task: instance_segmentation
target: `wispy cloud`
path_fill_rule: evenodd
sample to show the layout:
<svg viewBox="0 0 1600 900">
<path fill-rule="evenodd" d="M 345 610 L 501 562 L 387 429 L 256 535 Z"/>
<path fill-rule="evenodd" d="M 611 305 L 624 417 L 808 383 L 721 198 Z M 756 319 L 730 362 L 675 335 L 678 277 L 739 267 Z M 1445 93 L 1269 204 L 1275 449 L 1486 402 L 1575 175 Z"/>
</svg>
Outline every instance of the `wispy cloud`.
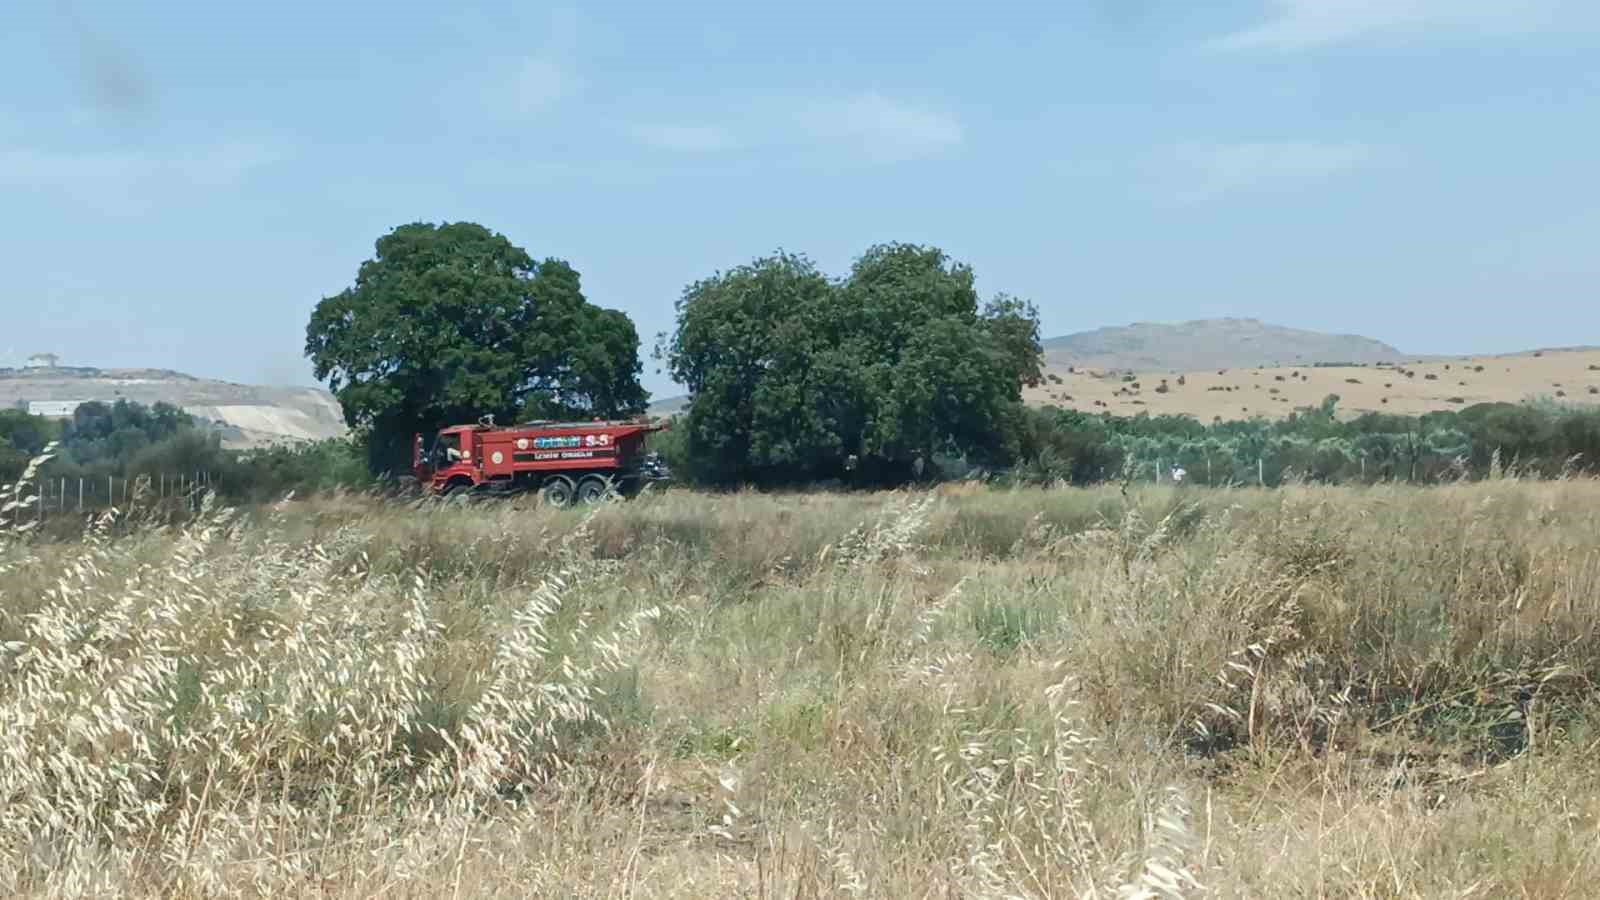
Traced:
<svg viewBox="0 0 1600 900">
<path fill-rule="evenodd" d="M 123 151 L 60 152 L 30 148 L 0 148 L 0 180 L 14 183 L 38 185 L 70 185 L 93 181 L 127 180 L 137 177 L 149 168 L 148 159 L 139 153 Z"/>
<path fill-rule="evenodd" d="M 236 140 L 202 147 L 192 152 L 175 154 L 158 164 L 158 168 L 183 176 L 203 186 L 224 186 L 238 183 L 260 170 L 289 159 L 292 151 L 286 144 L 275 141 Z"/>
<path fill-rule="evenodd" d="M 889 98 L 874 92 L 866 92 L 843 98 L 807 104 L 798 112 L 798 123 L 813 140 L 843 148 L 876 162 L 897 162 L 937 155 L 962 144 L 965 132 L 959 121 L 949 114 Z"/>
<path fill-rule="evenodd" d="M 580 183 L 597 188 L 631 188 L 649 184 L 667 176 L 670 170 L 633 161 L 602 157 L 577 161 L 534 159 L 518 156 L 492 156 L 462 163 L 459 174 L 463 183 L 485 188 L 528 188 L 562 184 Z"/>
<path fill-rule="evenodd" d="M 174 150 L 124 149 L 102 150 L 57 150 L 34 147 L 0 146 L 0 185 L 58 192 L 103 208 L 135 208 L 159 200 L 164 201 L 192 189 L 217 189 L 238 185 L 259 170 L 291 157 L 289 147 L 279 142 L 238 140 Z"/>
<path fill-rule="evenodd" d="M 1372 148 L 1364 144 L 1309 141 L 1263 141 L 1228 143 L 1183 143 L 1168 149 L 1161 162 L 1162 181 L 1170 185 L 1178 199 L 1194 201 L 1245 191 L 1268 189 L 1284 185 L 1324 180 L 1355 170 L 1372 162 L 1376 154 Z"/>
<path fill-rule="evenodd" d="M 520 126 L 550 114 L 585 88 L 584 82 L 575 65 L 560 55 L 545 53 L 536 53 L 494 61 L 481 70 L 444 80 L 435 99 L 441 112 L 464 123 L 487 120 L 510 126 Z"/>
<path fill-rule="evenodd" d="M 517 55 L 486 59 L 484 67 L 459 79 L 446 79 L 439 102 L 447 109 L 456 111 L 463 93 L 477 96 L 492 118 L 516 121 L 529 119 L 549 112 L 586 89 L 579 36 L 580 18 L 576 8 L 559 4 L 542 12 L 529 13 L 537 22 L 526 23 L 538 33 L 538 42 L 524 45 Z M 503 14 L 495 16 L 462 12 L 463 40 L 470 43 L 493 43 L 509 29 L 516 30 Z"/>
<path fill-rule="evenodd" d="M 576 93 L 580 86 L 580 80 L 571 67 L 549 57 L 532 56 L 521 59 L 508 78 L 503 95 L 511 111 L 523 115 L 530 115 L 542 112 Z"/>
<path fill-rule="evenodd" d="M 1562 12 L 1573 7 L 1576 0 L 1268 0 L 1273 13 L 1266 22 L 1220 38 L 1211 45 L 1223 50 L 1267 50 L 1290 51 L 1384 36 L 1425 34 L 1443 30 L 1465 30 L 1490 33 L 1510 33 L 1548 26 Z"/>
<path fill-rule="evenodd" d="M 652 148 L 683 153 L 707 153 L 734 149 L 739 143 L 726 128 L 714 125 L 654 123 L 629 125 L 626 129 L 629 136 L 640 143 Z"/>
<path fill-rule="evenodd" d="M 713 116 L 674 122 L 637 122 L 622 126 L 622 132 L 639 145 L 684 156 L 727 152 L 761 150 L 768 165 L 834 163 L 842 160 L 872 164 L 894 163 L 936 156 L 960 145 L 965 138 L 961 122 L 947 113 L 869 91 L 842 96 L 801 98 L 784 97 L 748 98 L 741 108 Z"/>
<path fill-rule="evenodd" d="M 20 120 L 16 114 L 4 109 L 0 109 L 0 142 L 5 141 L 13 136 L 21 133 L 23 129 Z"/>
</svg>

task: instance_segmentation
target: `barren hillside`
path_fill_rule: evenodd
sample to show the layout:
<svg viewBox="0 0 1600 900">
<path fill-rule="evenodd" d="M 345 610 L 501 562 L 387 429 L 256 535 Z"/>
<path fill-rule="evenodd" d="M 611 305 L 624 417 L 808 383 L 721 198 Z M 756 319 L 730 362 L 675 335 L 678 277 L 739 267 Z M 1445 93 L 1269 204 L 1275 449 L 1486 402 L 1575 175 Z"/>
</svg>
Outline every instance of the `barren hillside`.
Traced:
<svg viewBox="0 0 1600 900">
<path fill-rule="evenodd" d="M 221 429 L 225 446 L 236 448 L 256 447 L 274 443 L 307 441 L 339 436 L 346 432 L 340 406 L 328 392 L 314 388 L 253 386 L 198 378 L 169 370 L 58 367 L 33 369 L 0 369 L 0 408 L 23 407 L 35 402 L 114 401 L 123 399 L 148 405 L 163 402 L 181 407 L 194 416 L 216 424 Z"/>
<path fill-rule="evenodd" d="M 1097 329 L 1043 341 L 1047 361 L 1053 365 L 1095 369 L 1158 370 L 1184 371 L 1251 366 L 1304 365 L 1315 363 L 1372 363 L 1398 361 L 1405 357 L 1398 349 L 1379 341 L 1355 335 L 1336 335 L 1283 327 L 1244 318 L 1219 318 L 1176 323 L 1141 323 Z"/>
</svg>

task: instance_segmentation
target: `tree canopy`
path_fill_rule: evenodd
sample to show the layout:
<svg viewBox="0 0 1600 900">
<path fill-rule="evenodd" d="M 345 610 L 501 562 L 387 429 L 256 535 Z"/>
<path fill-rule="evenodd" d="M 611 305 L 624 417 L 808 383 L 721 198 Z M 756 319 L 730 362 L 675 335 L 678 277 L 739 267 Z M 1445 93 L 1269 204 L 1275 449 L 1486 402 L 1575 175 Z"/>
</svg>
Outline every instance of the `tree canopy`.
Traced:
<svg viewBox="0 0 1600 900">
<path fill-rule="evenodd" d="M 59 423 L 15 409 L 0 410 L 0 441 L 17 453 L 28 456 L 38 455 L 47 444 L 60 439 L 62 430 Z"/>
<path fill-rule="evenodd" d="M 159 402 L 149 407 L 123 400 L 113 403 L 91 402 L 80 404 L 65 424 L 62 435 L 64 447 L 71 459 L 83 466 L 92 466 L 108 461 L 131 460 L 147 448 L 196 427 L 193 417 L 177 406 Z"/>
<path fill-rule="evenodd" d="M 792 481 L 841 473 L 852 458 L 872 477 L 900 479 L 937 454 L 1000 458 L 1013 450 L 1023 384 L 1038 381 L 1040 352 L 1037 314 L 1031 305 L 1005 296 L 980 304 L 971 267 L 952 261 L 938 248 L 886 243 L 868 249 L 844 279 L 830 280 L 804 256 L 781 252 L 688 285 L 677 304 L 676 330 L 658 345 L 657 354 L 692 395 L 686 423 L 689 455 L 710 481 Z"/>
<path fill-rule="evenodd" d="M 638 335 L 627 315 L 590 304 L 582 293 L 579 275 L 567 262 L 552 258 L 538 262 L 505 237 L 473 222 L 438 225 L 419 223 L 400 226 L 376 241 L 375 255 L 360 266 L 353 286 L 320 301 L 307 324 L 305 351 L 319 380 L 325 380 L 343 407 L 347 423 L 364 436 L 374 472 L 406 465 L 411 434 L 492 414 L 504 421 L 566 416 L 620 416 L 643 411 L 647 397 L 639 382 Z"/>
</svg>

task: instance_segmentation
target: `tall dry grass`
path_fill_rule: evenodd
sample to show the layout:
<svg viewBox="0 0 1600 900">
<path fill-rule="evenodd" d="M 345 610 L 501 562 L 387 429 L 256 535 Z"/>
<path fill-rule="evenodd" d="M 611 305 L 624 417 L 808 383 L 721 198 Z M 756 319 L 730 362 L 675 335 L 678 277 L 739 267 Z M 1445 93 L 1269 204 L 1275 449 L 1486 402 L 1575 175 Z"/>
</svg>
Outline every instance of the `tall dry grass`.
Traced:
<svg viewBox="0 0 1600 900">
<path fill-rule="evenodd" d="M 1600 484 L 1502 481 L 1434 488 L 1078 491 L 716 497 L 673 493 L 582 514 L 505 506 L 416 509 L 339 496 L 244 512 L 211 508 L 180 527 L 98 521 L 74 542 L 6 532 L 0 562 L 0 884 L 6 896 L 1077 897 L 1578 897 L 1600 882 L 1594 680 L 1600 673 Z"/>
</svg>

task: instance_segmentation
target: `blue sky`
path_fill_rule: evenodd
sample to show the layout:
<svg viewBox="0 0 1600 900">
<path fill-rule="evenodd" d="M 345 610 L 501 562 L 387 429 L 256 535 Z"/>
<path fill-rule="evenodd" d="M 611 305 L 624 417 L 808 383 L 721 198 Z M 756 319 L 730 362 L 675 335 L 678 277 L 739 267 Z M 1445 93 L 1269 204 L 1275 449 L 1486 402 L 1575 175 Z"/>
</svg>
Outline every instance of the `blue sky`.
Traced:
<svg viewBox="0 0 1600 900">
<path fill-rule="evenodd" d="M 240 381 L 310 383 L 302 330 L 316 300 L 344 288 L 383 231 L 408 221 L 476 220 L 533 252 L 573 262 L 592 301 L 630 313 L 648 349 L 687 282 L 782 247 L 839 274 L 874 241 L 933 242 L 976 268 L 983 293 L 1010 292 L 1039 304 L 1047 336 L 1132 321 L 1235 315 L 1374 336 L 1415 352 L 1492 352 L 1600 340 L 1600 4 L 1589 0 L 1078 0 L 1054 4 L 809 3 L 805 4 L 164 3 L 8 0 L 0 43 L 1 364 L 44 350 L 81 365 L 166 367 Z M 674 393 L 647 358 L 647 387 Z"/>
</svg>

